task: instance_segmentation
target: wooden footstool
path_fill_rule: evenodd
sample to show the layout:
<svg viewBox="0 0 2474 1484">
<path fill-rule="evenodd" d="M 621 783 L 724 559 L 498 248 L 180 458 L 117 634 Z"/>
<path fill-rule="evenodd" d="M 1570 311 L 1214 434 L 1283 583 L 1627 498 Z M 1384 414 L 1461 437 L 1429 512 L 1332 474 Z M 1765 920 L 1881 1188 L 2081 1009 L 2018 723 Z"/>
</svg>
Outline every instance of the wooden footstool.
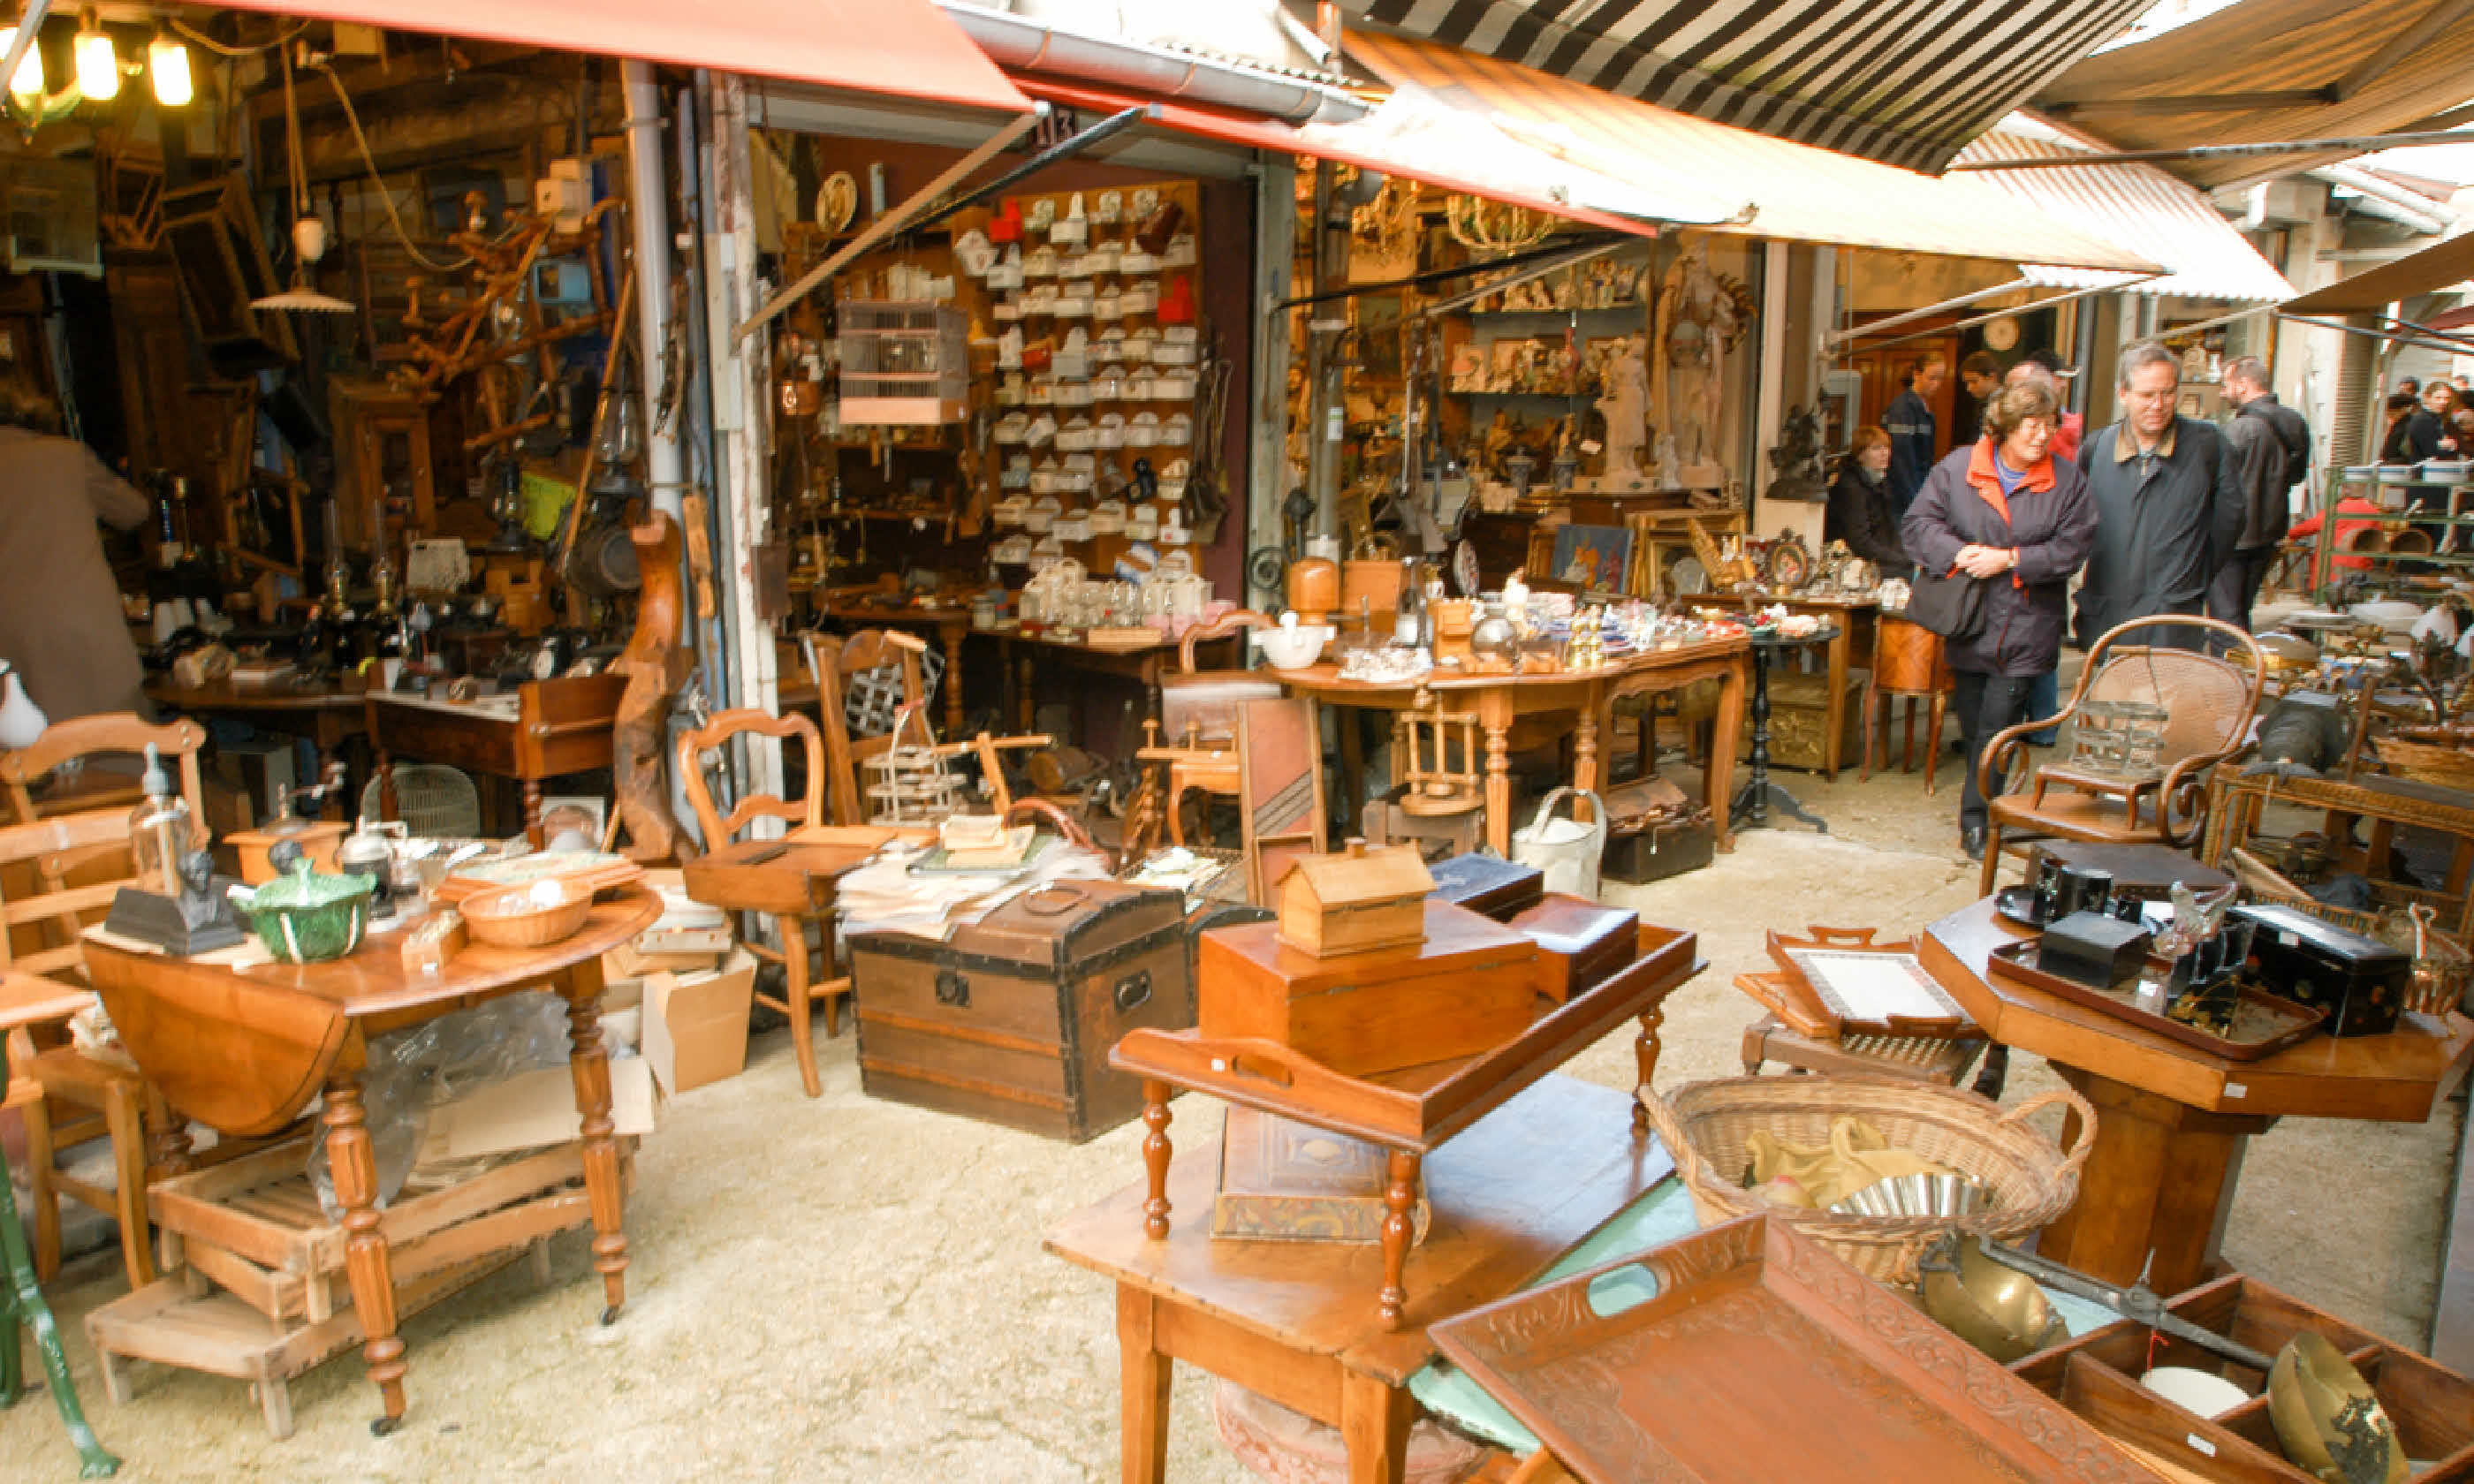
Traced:
<svg viewBox="0 0 2474 1484">
<path fill-rule="evenodd" d="M 1758 1075 L 1765 1062 L 1777 1061 L 1800 1071 L 1832 1074 L 1883 1075 L 1953 1088 L 1988 1043 L 1984 1037 L 1940 1038 L 1856 1035 L 1835 1041 L 1808 1038 L 1783 1026 L 1776 1017 L 1766 1017 L 1747 1028 L 1742 1044 L 1742 1060 L 1747 1075 Z"/>
</svg>

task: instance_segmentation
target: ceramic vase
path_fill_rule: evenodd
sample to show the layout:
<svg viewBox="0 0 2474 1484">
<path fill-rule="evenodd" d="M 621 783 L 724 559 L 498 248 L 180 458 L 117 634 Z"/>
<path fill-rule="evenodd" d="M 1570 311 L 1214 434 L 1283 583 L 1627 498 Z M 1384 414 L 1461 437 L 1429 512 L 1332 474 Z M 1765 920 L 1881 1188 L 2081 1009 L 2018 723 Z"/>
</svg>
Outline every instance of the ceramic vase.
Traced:
<svg viewBox="0 0 2474 1484">
<path fill-rule="evenodd" d="M 17 670 L 6 661 L 0 661 L 0 748 L 14 750 L 31 746 L 46 730 L 48 722 L 44 713 L 26 692 Z"/>
</svg>

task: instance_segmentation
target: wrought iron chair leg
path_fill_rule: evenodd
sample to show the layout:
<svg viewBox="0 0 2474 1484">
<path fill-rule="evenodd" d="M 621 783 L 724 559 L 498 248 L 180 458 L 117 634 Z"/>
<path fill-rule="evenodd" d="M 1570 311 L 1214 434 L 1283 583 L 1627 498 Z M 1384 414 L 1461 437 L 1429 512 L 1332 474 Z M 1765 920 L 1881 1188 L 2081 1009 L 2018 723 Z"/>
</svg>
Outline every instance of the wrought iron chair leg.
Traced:
<svg viewBox="0 0 2474 1484">
<path fill-rule="evenodd" d="M 0 1408 L 14 1404 L 23 1383 L 19 1328 L 31 1328 L 55 1402 L 72 1443 L 81 1456 L 81 1478 L 108 1478 L 117 1472 L 120 1460 L 103 1448 L 85 1418 L 75 1392 L 54 1318 L 37 1285 L 29 1250 L 5 1168 L 0 1163 L 0 1269 L 5 1269 L 6 1288 L 0 1288 Z M 5 1071 L 0 1071 L 0 1084 L 5 1084 Z"/>
</svg>

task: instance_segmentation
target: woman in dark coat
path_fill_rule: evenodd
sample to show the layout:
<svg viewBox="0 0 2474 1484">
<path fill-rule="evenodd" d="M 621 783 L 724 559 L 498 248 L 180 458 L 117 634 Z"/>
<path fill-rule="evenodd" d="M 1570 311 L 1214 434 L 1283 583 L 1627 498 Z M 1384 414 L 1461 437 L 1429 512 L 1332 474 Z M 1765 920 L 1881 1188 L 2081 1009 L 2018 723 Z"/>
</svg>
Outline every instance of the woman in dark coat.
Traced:
<svg viewBox="0 0 2474 1484">
<path fill-rule="evenodd" d="M 2050 391 L 2032 381 L 2006 386 L 1985 408 L 1982 439 L 1945 457 L 1929 473 L 1903 526 L 1904 546 L 1926 570 L 1988 578 L 1982 628 L 1976 635 L 1949 641 L 1946 658 L 1954 675 L 1953 706 L 1967 752 L 1960 815 L 1962 843 L 1971 858 L 1981 858 L 1988 816 L 1977 771 L 1985 745 L 2004 728 L 2031 719 L 2028 703 L 2036 679 L 2055 670 L 2066 624 L 2066 586 L 2087 558 L 2096 535 L 2098 514 L 2077 467 L 2048 455 L 2059 414 Z"/>
<path fill-rule="evenodd" d="M 1892 445 L 1889 434 L 1878 425 L 1857 428 L 1839 474 L 1829 491 L 1823 539 L 1844 540 L 1855 555 L 1874 563 L 1884 578 L 1906 578 L 1912 565 L 1900 538 L 1898 518 L 1887 480 Z"/>
</svg>

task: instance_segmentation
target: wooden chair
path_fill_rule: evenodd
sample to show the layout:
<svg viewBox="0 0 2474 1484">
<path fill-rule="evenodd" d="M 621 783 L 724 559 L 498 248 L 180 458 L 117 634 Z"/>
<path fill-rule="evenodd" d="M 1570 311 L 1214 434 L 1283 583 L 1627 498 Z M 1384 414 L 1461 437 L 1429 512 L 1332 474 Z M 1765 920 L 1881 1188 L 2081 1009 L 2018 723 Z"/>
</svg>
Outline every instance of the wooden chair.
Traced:
<svg viewBox="0 0 2474 1484">
<path fill-rule="evenodd" d="M 716 714 L 706 727 L 682 733 L 676 757 L 684 788 L 708 850 L 719 849 L 754 819 L 772 817 L 793 828 L 823 825 L 827 774 L 825 745 L 817 728 L 800 713 L 777 718 L 756 709 L 734 709 Z M 828 1039 L 838 1033 L 839 1011 L 836 996 L 850 993 L 853 981 L 846 975 L 816 984 L 810 975 L 808 930 L 812 922 L 821 927 L 821 941 L 830 968 L 833 937 L 832 919 L 784 914 L 776 916 L 783 945 L 780 952 L 751 941 L 746 945 L 757 956 L 783 964 L 788 981 L 783 998 L 758 993 L 757 1000 L 783 1013 L 789 1020 L 797 1061 L 807 1096 L 817 1097 L 821 1090 L 810 1021 L 813 1001 L 823 999 Z M 803 798 L 795 802 L 766 795 L 742 795 L 726 817 L 717 811 L 700 761 L 702 753 L 747 733 L 800 741 L 805 749 L 806 785 Z"/>
<path fill-rule="evenodd" d="M 2206 823 L 2207 783 L 2213 767 L 2242 751 L 2265 683 L 2265 660 L 2249 634 L 2229 624 L 2190 614 L 2131 620 L 2104 634 L 2090 651 L 2078 682 L 2056 717 L 2016 724 L 1993 737 L 1979 762 L 1979 785 L 1988 802 L 1988 834 L 1979 883 L 1980 895 L 1992 894 L 2006 834 L 2011 850 L 2041 837 L 2122 844 L 2152 842 L 2186 850 L 2197 843 Z M 1998 792 L 2031 734 L 2069 720 L 2088 702 L 2148 702 L 2170 712 L 2158 759 L 2163 771 L 2153 776 L 2123 777 L 2055 762 L 2038 766 L 2025 790 Z M 2247 664 L 2195 650 L 2160 647 L 2142 641 L 2168 625 L 2204 630 Z"/>
<path fill-rule="evenodd" d="M 19 824 L 0 829 L 0 974 L 30 975 L 73 988 L 84 981 L 79 931 L 103 918 L 119 887 L 131 881 L 129 810 L 119 805 L 55 814 L 38 821 L 31 786 L 65 762 L 141 753 L 151 743 L 179 778 L 199 845 L 207 842 L 199 758 L 207 734 L 194 720 L 158 726 L 124 711 L 79 717 L 49 727 L 31 747 L 0 756 L 0 784 Z M 17 1080 L 36 1094 L 25 1109 L 36 1272 L 48 1279 L 61 1261 L 61 1200 L 64 1197 L 113 1216 L 119 1227 L 125 1266 L 133 1289 L 156 1278 L 145 1196 L 147 1184 L 191 1166 L 185 1122 L 139 1072 L 88 1055 L 66 1041 L 63 1015 L 12 1037 L 10 1059 Z M 110 1185 L 81 1179 L 60 1166 L 60 1151 L 99 1137 L 110 1139 L 115 1178 Z"/>
<path fill-rule="evenodd" d="M 1176 845 L 1185 845 L 1183 799 L 1190 790 L 1233 799 L 1239 794 L 1236 738 L 1238 704 L 1248 700 L 1277 698 L 1285 693 L 1279 682 L 1248 669 L 1197 671 L 1195 647 L 1201 641 L 1273 625 L 1272 620 L 1260 612 L 1238 609 L 1210 623 L 1190 628 L 1180 641 L 1178 670 L 1160 677 L 1161 717 L 1146 721 L 1146 745 L 1136 752 L 1139 762 L 1167 764 L 1163 804 L 1170 839 Z"/>
<path fill-rule="evenodd" d="M 9 806 L 0 824 L 28 824 L 48 813 L 134 804 L 139 797 L 136 773 L 83 774 L 64 798 L 35 799 L 32 787 L 66 762 L 88 760 L 98 755 L 139 754 L 152 742 L 166 761 L 178 764 L 182 790 L 202 828 L 204 819 L 199 753 L 206 737 L 202 726 L 186 719 L 161 726 L 152 725 L 131 711 L 82 716 L 51 725 L 26 749 L 0 752 L 0 792 Z"/>
<path fill-rule="evenodd" d="M 849 825 L 868 824 L 861 772 L 868 759 L 905 741 L 921 744 L 934 742 L 927 710 L 929 699 L 920 661 L 926 643 L 915 635 L 888 630 L 864 630 L 849 635 L 804 634 L 803 644 L 817 689 L 825 754 L 824 772 L 835 824 Z M 853 677 L 898 665 L 901 677 L 901 699 L 893 710 L 890 727 L 876 732 L 854 732 L 845 712 Z"/>
</svg>

